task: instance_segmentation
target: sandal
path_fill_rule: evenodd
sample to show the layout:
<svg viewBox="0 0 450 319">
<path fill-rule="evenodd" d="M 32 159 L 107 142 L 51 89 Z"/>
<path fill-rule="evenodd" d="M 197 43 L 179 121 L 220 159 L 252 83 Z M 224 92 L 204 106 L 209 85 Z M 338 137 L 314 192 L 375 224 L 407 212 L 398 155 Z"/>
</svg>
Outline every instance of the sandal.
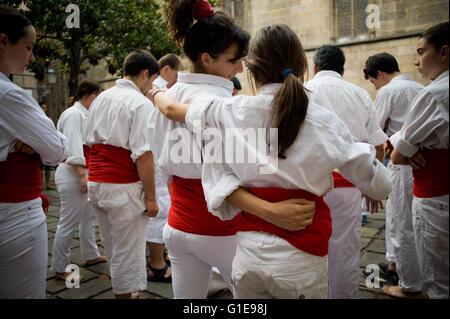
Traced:
<svg viewBox="0 0 450 319">
<path fill-rule="evenodd" d="M 380 263 L 378 266 L 382 273 L 386 275 L 391 281 L 393 286 L 397 286 L 399 281 L 399 279 L 398 275 L 396 271 L 388 270 L 389 269 L 387 264 L 383 263 Z"/>
<path fill-rule="evenodd" d="M 148 265 L 148 267 L 151 271 L 153 274 L 154 275 L 148 274 L 147 275 L 147 280 L 151 282 L 172 282 L 172 278 L 170 274 L 168 277 L 164 277 L 167 271 L 170 266 L 168 264 L 164 264 L 166 265 L 161 269 L 156 269 Z"/>
</svg>

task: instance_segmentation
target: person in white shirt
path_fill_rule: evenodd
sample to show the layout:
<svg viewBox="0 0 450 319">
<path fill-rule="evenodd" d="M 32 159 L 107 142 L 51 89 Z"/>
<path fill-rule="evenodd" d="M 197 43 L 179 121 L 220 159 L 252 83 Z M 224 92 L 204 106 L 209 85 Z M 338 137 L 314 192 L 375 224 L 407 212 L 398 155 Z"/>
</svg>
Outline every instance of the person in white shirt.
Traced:
<svg viewBox="0 0 450 319">
<path fill-rule="evenodd" d="M 11 81 L 8 77 L 12 74 L 22 74 L 28 66 L 34 60 L 33 49 L 36 39 L 36 33 L 30 21 L 14 9 L 1 5 L 0 10 L 0 230 L 0 299 L 46 299 L 46 279 L 48 252 L 48 243 L 46 221 L 43 209 L 43 202 L 40 197 L 42 192 L 40 164 L 55 166 L 66 157 L 66 137 L 57 131 L 54 124 L 45 114 L 33 97 Z"/>
<path fill-rule="evenodd" d="M 149 252 L 149 257 L 147 262 L 149 267 L 148 276 L 149 281 L 171 281 L 171 275 L 170 262 L 165 252 L 165 248 L 162 236 L 163 229 L 167 221 L 170 204 L 170 183 L 167 183 L 168 177 L 163 174 L 159 168 L 155 164 L 155 184 L 159 211 L 157 216 L 149 219 L 149 221 L 146 233 L 147 239 L 147 244 Z M 160 73 L 152 84 L 160 89 L 167 89 L 173 86 L 176 82 L 182 64 L 180 58 L 176 55 L 172 53 L 168 53 L 158 60 L 158 65 Z"/>
<path fill-rule="evenodd" d="M 213 161 L 207 161 L 209 142 L 203 145 L 202 183 L 209 210 L 215 215 L 227 220 L 237 215 L 238 245 L 233 264 L 232 282 L 236 298 L 328 298 L 327 262 L 328 242 L 331 235 L 331 218 L 329 210 L 322 196 L 333 188 L 332 172 L 335 168 L 370 197 L 380 200 L 388 195 L 391 189 L 391 183 L 386 168 L 376 159 L 374 146 L 364 143 L 356 143 L 345 124 L 333 113 L 309 100 L 308 95 L 302 84 L 304 74 L 307 69 L 307 61 L 300 42 L 295 33 L 286 25 L 271 25 L 258 31 L 251 42 L 246 64 L 253 79 L 260 91 L 257 96 L 239 96 L 228 98 L 206 95 L 195 97 L 191 105 L 178 103 L 170 96 L 157 92 L 153 94 L 157 107 L 171 119 L 183 122 L 194 132 L 198 123 L 205 129 L 202 133 L 206 143 L 212 133 L 221 139 L 221 147 Z M 286 231 L 252 215 L 229 207 L 225 199 L 236 189 L 236 185 L 244 186 L 258 196 L 273 201 L 302 196 L 316 203 L 313 223 L 301 231 Z M 244 161 L 232 159 L 223 161 L 222 154 L 236 153 L 243 146 Z M 227 132 L 231 129 L 240 147 L 228 143 Z M 260 129 L 276 129 L 277 134 L 257 134 Z M 254 139 L 250 138 L 252 132 L 260 137 Z M 228 169 L 220 169 L 219 165 Z"/>
<path fill-rule="evenodd" d="M 126 57 L 123 67 L 124 78 L 117 80 L 115 86 L 101 93 L 92 103 L 86 121 L 85 143 L 91 147 L 90 156 L 88 186 L 88 199 L 94 207 L 110 271 L 112 285 L 116 298 L 134 298 L 138 296 L 136 292 L 146 289 L 147 283 L 145 256 L 146 229 L 149 217 L 157 216 L 158 208 L 155 195 L 154 168 L 154 161 L 150 146 L 150 137 L 148 133 L 148 118 L 153 105 L 145 96 L 158 73 L 157 61 L 150 52 L 143 50 L 135 50 Z"/>
<path fill-rule="evenodd" d="M 88 164 L 89 158 L 89 149 L 84 143 L 83 138 L 86 117 L 91 103 L 102 90 L 101 86 L 96 81 L 84 80 L 78 87 L 74 99 L 75 103 L 61 114 L 57 124 L 57 129 L 67 137 L 68 145 L 68 158 L 59 165 L 55 173 L 55 182 L 59 195 L 61 206 L 59 220 L 53 245 L 51 268 L 55 272 L 58 279 L 66 280 L 71 271 L 66 271 L 66 267 L 70 264 L 70 247 L 73 236 L 77 228 L 79 228 L 80 247 L 82 259 L 86 261 L 86 267 L 102 262 L 106 262 L 106 257 L 100 255 L 96 242 L 95 231 L 95 214 L 87 199 Z"/>
<path fill-rule="evenodd" d="M 382 286 L 386 294 L 408 298 L 422 297 L 422 286 L 416 250 L 412 220 L 413 180 L 411 167 L 403 165 L 395 165 L 388 161 L 387 166 L 390 172 L 393 183 L 393 188 L 386 205 L 386 259 L 390 264 L 379 266 L 389 274 L 398 275 L 398 285 L 388 286 Z M 364 76 L 375 86 L 377 93 L 374 106 L 378 116 L 380 126 L 389 137 L 399 131 L 409 113 L 412 101 L 415 97 L 424 87 L 419 83 L 414 81 L 410 75 L 400 73 L 399 67 L 395 57 L 388 53 L 380 53 L 368 58 L 364 71 Z"/>
<path fill-rule="evenodd" d="M 194 139 L 194 134 L 188 130 L 184 124 L 171 122 L 155 107 L 150 118 L 150 135 L 153 139 L 151 144 L 158 167 L 171 178 L 171 206 L 167 223 L 164 229 L 163 236 L 171 263 L 174 298 L 206 298 L 211 270 L 213 266 L 217 267 L 231 291 L 231 270 L 236 248 L 236 226 L 233 220 L 223 221 L 209 212 L 204 196 L 205 192 L 201 184 L 202 168 L 202 159 L 200 147 Z M 230 79 L 243 68 L 241 59 L 246 53 L 250 36 L 247 32 L 235 24 L 231 18 L 221 11 L 215 13 L 207 1 L 186 0 L 169 2 L 167 17 L 169 28 L 175 40 L 179 43 L 192 63 L 192 73 L 179 73 L 177 82 L 167 93 L 185 102 L 204 92 L 223 97 L 231 97 L 233 85 Z M 314 203 L 300 199 L 275 204 L 262 200 L 247 192 L 240 189 L 233 193 L 231 201 L 241 208 L 288 228 L 301 229 L 310 224 Z"/>
<path fill-rule="evenodd" d="M 158 77 L 154 81 L 153 85 L 161 89 L 168 89 L 174 85 L 177 81 L 178 73 L 181 69 L 182 65 L 180 58 L 176 55 L 172 53 L 168 53 L 162 57 L 158 60 L 158 65 L 160 69 L 160 73 Z"/>
<path fill-rule="evenodd" d="M 424 291 L 429 298 L 449 299 L 449 155 L 448 151 L 449 131 L 449 37 L 449 22 L 444 22 L 428 29 L 419 37 L 415 64 L 422 76 L 432 82 L 417 95 L 412 103 L 410 112 L 399 132 L 390 137 L 390 141 L 394 148 L 391 155 L 391 161 L 395 164 L 410 164 L 413 169 L 414 183 L 412 211 L 417 253 Z"/>
<path fill-rule="evenodd" d="M 384 132 L 380 129 L 376 115 L 373 109 L 371 97 L 367 91 L 343 79 L 344 72 L 345 56 L 340 48 L 333 46 L 323 46 L 316 51 L 314 57 L 314 71 L 315 75 L 313 79 L 305 83 L 305 87 L 310 91 L 310 100 L 325 107 L 337 115 L 347 126 L 355 141 L 367 143 L 374 145 L 377 152 L 377 160 L 383 161 L 383 150 L 384 144 L 388 138 Z M 360 240 L 361 220 L 361 192 L 351 183 L 345 180 L 338 172 L 334 172 L 334 189 L 325 196 L 325 200 L 330 208 L 332 217 L 333 232 L 329 242 L 328 268 L 329 278 L 329 297 L 333 299 L 359 298 L 359 267 L 361 244 Z M 378 202 L 371 202 L 377 210 Z"/>
</svg>

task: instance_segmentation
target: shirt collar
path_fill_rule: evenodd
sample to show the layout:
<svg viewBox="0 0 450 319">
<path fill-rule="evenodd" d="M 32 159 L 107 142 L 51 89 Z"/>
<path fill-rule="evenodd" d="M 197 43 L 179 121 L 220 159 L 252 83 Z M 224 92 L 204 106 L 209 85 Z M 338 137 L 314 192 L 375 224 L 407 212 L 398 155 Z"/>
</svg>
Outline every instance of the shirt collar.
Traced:
<svg viewBox="0 0 450 319">
<path fill-rule="evenodd" d="M 87 115 L 88 111 L 79 101 L 76 101 L 73 106 L 74 107 L 82 112 L 83 115 Z"/>
<path fill-rule="evenodd" d="M 338 72 L 329 70 L 321 70 L 323 71 L 319 71 L 314 77 L 315 78 L 319 78 L 327 76 L 336 78 L 343 79 L 343 78 Z"/>
<path fill-rule="evenodd" d="M 198 73 L 193 73 L 179 72 L 177 82 L 191 83 L 198 84 L 210 84 L 219 86 L 224 87 L 227 91 L 232 92 L 233 90 L 233 82 L 222 77 L 217 76 L 208 74 Z"/>
<path fill-rule="evenodd" d="M 440 83 L 442 81 L 448 81 L 448 79 L 445 79 L 449 77 L 449 70 L 447 70 L 444 72 L 435 79 L 432 83 Z"/>
<path fill-rule="evenodd" d="M 140 90 L 136 85 L 135 83 L 130 80 L 124 79 L 119 79 L 116 81 L 116 85 L 117 87 L 128 88 L 132 88 L 136 90 L 140 93 L 143 94 Z"/>
<path fill-rule="evenodd" d="M 167 86 L 168 82 L 169 81 L 166 81 L 160 74 L 155 81 L 159 81 L 163 86 Z"/>
<path fill-rule="evenodd" d="M 9 78 L 4 74 L 1 72 L 0 73 L 0 79 L 10 82 L 11 82 Z"/>
<path fill-rule="evenodd" d="M 271 84 L 266 84 L 261 87 L 260 90 L 259 94 L 262 95 L 275 95 L 280 89 L 282 85 L 282 83 L 269 83 Z"/>
<path fill-rule="evenodd" d="M 407 74 L 400 74 L 398 75 L 393 78 L 392 78 L 390 82 L 402 80 L 408 80 L 412 81 L 413 79 L 411 75 Z"/>
</svg>

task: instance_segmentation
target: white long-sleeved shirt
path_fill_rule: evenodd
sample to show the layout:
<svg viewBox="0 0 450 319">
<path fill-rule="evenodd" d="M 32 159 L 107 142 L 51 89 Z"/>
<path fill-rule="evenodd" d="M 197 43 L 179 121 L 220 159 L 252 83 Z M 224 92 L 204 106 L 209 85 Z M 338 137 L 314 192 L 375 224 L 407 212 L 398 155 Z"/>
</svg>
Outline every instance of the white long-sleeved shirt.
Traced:
<svg viewBox="0 0 450 319">
<path fill-rule="evenodd" d="M 154 79 L 153 85 L 157 86 L 160 89 L 167 89 L 168 82 L 159 75 L 155 80 Z"/>
<path fill-rule="evenodd" d="M 334 71 L 319 71 L 312 80 L 306 82 L 304 86 L 312 92 L 309 95 L 310 101 L 325 107 L 336 114 L 348 127 L 355 140 L 359 142 L 365 142 L 377 146 L 385 143 L 389 139 L 379 126 L 377 118 L 370 95 L 367 91 L 349 82 L 344 80 L 340 74 Z"/>
<path fill-rule="evenodd" d="M 63 112 L 60 117 L 57 123 L 57 129 L 67 137 L 67 157 L 66 164 L 79 165 L 86 166 L 86 161 L 83 150 L 85 123 L 88 111 L 78 100 L 74 105 Z"/>
<path fill-rule="evenodd" d="M 396 150 L 405 156 L 411 157 L 420 149 L 426 148 L 429 149 L 448 149 L 449 139 L 449 70 L 444 72 L 430 84 L 423 89 L 415 98 L 412 103 L 411 110 L 401 130 L 391 137 L 390 141 Z"/>
<path fill-rule="evenodd" d="M 144 95 L 132 81 L 124 79 L 118 79 L 115 86 L 103 92 L 92 102 L 87 116 L 84 140 L 86 145 L 91 146 L 95 144 L 106 144 L 126 149 L 131 151 L 131 157 L 134 162 L 146 152 L 151 151 L 148 132 L 148 120 L 151 109 L 154 107 L 150 100 Z"/>
<path fill-rule="evenodd" d="M 204 162 L 202 176 L 203 187 L 210 212 L 223 219 L 231 219 L 240 211 L 236 209 L 230 209 L 225 200 L 239 185 L 247 187 L 276 187 L 290 189 L 302 189 L 319 196 L 324 194 L 333 188 L 332 170 L 338 168 L 343 176 L 359 187 L 362 192 L 375 199 L 385 199 L 391 190 L 391 183 L 387 169 L 375 158 L 375 149 L 371 144 L 355 142 L 347 127 L 335 114 L 316 104 L 310 102 L 305 120 L 295 141 L 285 153 L 287 159 L 279 159 L 271 164 L 265 149 L 261 149 L 261 145 L 266 145 L 265 134 L 260 134 L 259 138 L 249 140 L 240 144 L 244 149 L 244 160 L 239 162 L 236 156 L 230 163 L 208 163 Z M 258 96 L 239 96 L 223 99 L 203 95 L 193 100 L 185 119 L 188 127 L 193 131 L 195 123 L 199 123 L 202 127 L 219 129 L 221 138 L 227 137 L 227 130 L 234 127 L 233 133 L 237 141 L 245 141 L 251 134 L 252 129 L 258 137 L 258 129 L 266 128 L 267 119 L 274 96 L 279 91 L 281 83 L 263 85 Z M 242 154 L 237 147 L 223 147 L 223 155 L 234 152 L 235 156 Z M 269 167 L 270 174 L 262 174 L 262 167 Z M 275 143 L 277 136 L 272 136 L 271 145 Z M 208 149 L 208 142 L 204 142 L 204 150 Z"/>
<path fill-rule="evenodd" d="M 409 113 L 411 106 L 411 104 L 416 95 L 425 87 L 419 83 L 414 81 L 410 75 L 404 74 L 400 74 L 392 79 L 389 83 L 379 89 L 377 92 L 376 98 L 374 102 L 374 107 L 378 117 L 380 127 L 384 130 L 386 121 L 389 119 L 388 126 L 386 130 L 386 135 L 391 136 L 400 130 Z"/>
<path fill-rule="evenodd" d="M 0 72 L 0 161 L 6 161 L 9 152 L 14 152 L 15 142 L 20 141 L 28 145 L 36 151 L 40 155 L 42 162 L 46 165 L 55 166 L 66 158 L 66 137 L 56 130 L 54 123 L 50 120 L 35 100 L 21 88 L 9 80 L 7 76 Z"/>
<path fill-rule="evenodd" d="M 151 143 L 154 157 L 158 167 L 159 167 L 167 177 L 176 176 L 189 179 L 200 179 L 202 163 L 200 144 L 199 144 L 196 136 L 182 123 L 172 121 L 168 119 L 155 107 L 152 111 L 150 117 L 150 134 L 152 141 Z M 220 97 L 231 97 L 233 88 L 232 82 L 224 78 L 212 75 L 179 72 L 177 82 L 166 93 L 183 103 L 187 103 L 200 94 L 207 92 L 209 94 Z"/>
</svg>

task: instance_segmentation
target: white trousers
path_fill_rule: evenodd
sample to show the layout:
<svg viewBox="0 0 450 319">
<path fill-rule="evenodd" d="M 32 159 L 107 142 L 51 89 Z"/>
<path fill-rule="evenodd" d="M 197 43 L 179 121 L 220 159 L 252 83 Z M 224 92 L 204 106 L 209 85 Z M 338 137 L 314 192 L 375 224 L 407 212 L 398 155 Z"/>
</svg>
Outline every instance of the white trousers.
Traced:
<svg viewBox="0 0 450 319">
<path fill-rule="evenodd" d="M 0 299 L 46 299 L 46 283 L 47 261 L 48 255 L 46 218 L 43 212 L 41 199 L 39 198 L 30 201 L 19 203 L 0 203 Z"/>
<path fill-rule="evenodd" d="M 103 245 L 105 249 L 108 264 L 110 271 L 112 287 L 115 294 L 125 294 L 139 291 L 147 288 L 147 279 L 145 255 L 146 229 L 149 217 L 143 214 L 145 209 L 143 188 L 141 182 L 125 184 L 115 184 L 88 182 L 88 197 L 95 210 Z"/>
<path fill-rule="evenodd" d="M 203 299 L 207 297 L 211 268 L 214 266 L 218 268 L 228 287 L 232 292 L 231 283 L 231 272 L 232 262 L 236 249 L 236 236 L 207 236 L 188 233 L 177 230 L 166 224 L 163 233 L 163 237 L 167 248 L 172 270 L 172 281 L 174 296 L 175 299 Z"/>
<path fill-rule="evenodd" d="M 386 245 L 390 246 L 395 257 L 396 268 L 399 278 L 399 285 L 402 290 L 408 292 L 417 292 L 422 291 L 422 285 L 420 275 L 420 271 L 416 248 L 412 219 L 413 184 L 412 167 L 405 165 L 395 165 L 389 162 L 387 166 L 392 180 L 393 186 L 386 205 Z"/>
<path fill-rule="evenodd" d="M 149 220 L 146 232 L 146 238 L 147 242 L 154 243 L 163 244 L 163 237 L 162 235 L 164 227 L 168 220 L 168 213 L 170 208 L 171 202 L 170 194 L 167 185 L 167 180 L 164 176 L 160 169 L 155 162 L 155 177 L 156 197 L 159 209 L 158 213 L 156 217 L 150 217 Z"/>
<path fill-rule="evenodd" d="M 422 278 L 424 290 L 430 299 L 449 299 L 449 195 L 444 196 L 429 198 L 418 198 L 414 196 L 413 203 L 413 224 L 415 233 L 417 252 Z"/>
<path fill-rule="evenodd" d="M 232 281 L 235 299 L 289 299 L 318 298 L 323 299 L 327 298 L 327 257 L 320 257 L 308 254 L 296 248 L 280 237 L 264 232 L 250 231 L 252 232 L 237 232 L 238 244 L 233 262 Z"/>
<path fill-rule="evenodd" d="M 79 178 L 72 166 L 68 164 L 61 163 L 56 170 L 55 175 L 55 182 L 60 198 L 61 207 L 59 220 L 53 246 L 51 268 L 53 271 L 62 273 L 66 271 L 66 267 L 70 264 L 70 245 L 77 228 L 79 228 L 79 232 L 81 255 L 83 260 L 91 260 L 99 257 L 100 255 L 96 242 L 95 231 L 95 214 L 91 205 L 87 200 L 87 194 L 81 194 L 80 189 Z M 89 172 L 86 168 L 86 174 Z"/>
<path fill-rule="evenodd" d="M 329 299 L 359 299 L 359 268 L 361 244 L 361 193 L 356 187 L 346 187 L 344 188 L 336 188 L 329 192 L 324 198 L 331 211 L 332 223 L 332 235 L 329 241 L 328 267 L 329 289 Z"/>
</svg>

